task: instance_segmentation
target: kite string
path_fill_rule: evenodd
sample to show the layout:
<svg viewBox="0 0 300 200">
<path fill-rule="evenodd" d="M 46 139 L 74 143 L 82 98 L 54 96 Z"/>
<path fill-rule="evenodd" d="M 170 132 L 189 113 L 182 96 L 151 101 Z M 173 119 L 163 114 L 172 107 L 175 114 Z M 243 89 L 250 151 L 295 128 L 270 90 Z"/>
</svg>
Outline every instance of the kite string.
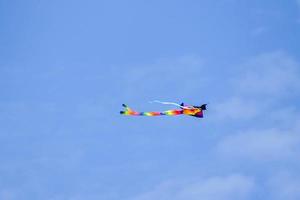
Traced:
<svg viewBox="0 0 300 200">
<path fill-rule="evenodd" d="M 189 107 L 183 106 L 177 103 L 171 102 L 166 102 L 155 100 L 148 102 L 151 103 L 158 103 L 166 105 L 174 105 L 179 107 L 183 109 L 189 109 Z"/>
</svg>

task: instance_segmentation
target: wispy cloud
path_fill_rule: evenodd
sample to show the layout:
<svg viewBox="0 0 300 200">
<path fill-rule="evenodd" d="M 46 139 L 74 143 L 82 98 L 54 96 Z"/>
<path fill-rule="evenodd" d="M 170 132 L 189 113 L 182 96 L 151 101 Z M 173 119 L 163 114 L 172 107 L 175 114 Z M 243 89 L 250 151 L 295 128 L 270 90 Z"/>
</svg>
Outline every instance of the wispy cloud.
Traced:
<svg viewBox="0 0 300 200">
<path fill-rule="evenodd" d="M 261 105 L 258 105 L 257 102 L 253 102 L 253 101 L 237 97 L 233 97 L 228 99 L 223 102 L 216 105 L 214 109 L 216 113 L 216 120 L 241 120 L 241 119 L 245 120 L 250 119 L 256 116 L 259 112 L 261 108 Z"/>
<path fill-rule="evenodd" d="M 296 200 L 300 199 L 300 179 L 299 175 L 293 175 L 289 172 L 280 172 L 268 180 L 266 184 L 270 191 L 271 191 L 270 195 L 270 199 L 279 200 Z"/>
<path fill-rule="evenodd" d="M 155 188 L 153 190 L 140 195 L 133 200 L 153 200 L 151 199 L 162 200 L 168 199 L 177 200 L 187 200 L 185 199 L 194 200 L 202 199 L 209 200 L 223 200 L 238 199 L 240 200 L 249 198 L 251 191 L 253 191 L 255 187 L 255 183 L 253 179 L 249 177 L 241 175 L 229 175 L 231 176 L 219 177 L 209 177 L 209 178 L 196 181 L 187 181 L 183 182 L 175 181 L 169 181 L 162 183 Z"/>
<path fill-rule="evenodd" d="M 3 199 L 8 200 L 12 200 L 17 199 L 17 192 L 12 190 L 7 189 L 3 189 L 3 187 L 0 191 L 0 198 Z"/>
<path fill-rule="evenodd" d="M 227 158 L 232 158 L 258 160 L 263 160 L 289 158 L 299 152 L 300 138 L 298 134 L 299 130 L 296 125 L 299 121 L 299 115 L 297 111 L 297 105 L 287 105 L 283 102 L 287 99 L 293 99 L 297 98 L 297 94 L 300 89 L 299 64 L 297 61 L 284 52 L 278 51 L 270 53 L 265 53 L 251 59 L 246 63 L 241 65 L 243 73 L 233 79 L 232 92 L 224 102 L 217 105 L 215 110 L 217 119 L 227 119 L 231 121 L 237 121 L 244 120 L 245 127 L 235 130 L 217 144 L 217 151 L 223 156 Z"/>
<path fill-rule="evenodd" d="M 251 159 L 252 161 L 255 160 L 265 161 L 270 160 L 278 160 L 287 159 L 297 155 L 299 153 L 300 137 L 298 134 L 299 130 L 295 132 L 288 132 L 282 131 L 275 129 L 269 129 L 271 130 L 250 131 L 228 136 L 218 144 L 218 152 L 223 156 L 228 159 L 229 158 L 247 160 Z"/>
<path fill-rule="evenodd" d="M 208 80 L 203 76 L 199 77 L 199 74 L 203 72 L 203 59 L 197 56 L 181 56 L 174 59 L 161 59 L 157 61 L 152 64 L 141 66 L 132 67 L 126 71 L 128 72 L 122 74 L 120 78 L 123 85 L 126 90 L 126 94 L 130 96 L 136 96 L 136 93 L 140 93 L 144 95 L 151 94 L 149 95 L 155 98 L 159 97 L 156 95 L 164 95 L 168 96 L 172 93 L 173 96 L 183 96 L 188 95 L 192 93 L 197 89 L 198 89 L 205 84 L 202 83 Z M 166 100 L 171 100 L 169 99 L 163 99 Z"/>
<path fill-rule="evenodd" d="M 300 78 L 298 75 L 300 66 L 298 62 L 286 53 L 277 50 L 276 52 L 266 53 L 259 55 L 240 65 L 237 75 L 232 77 L 232 85 L 229 90 L 227 98 L 217 104 L 214 111 L 218 119 L 240 120 L 251 119 L 265 116 L 266 113 L 272 113 L 280 111 L 273 108 L 280 106 L 280 110 L 281 110 L 287 107 L 293 107 L 293 105 L 286 105 L 283 107 L 281 102 L 284 100 L 297 97 L 296 95 L 300 90 Z"/>
<path fill-rule="evenodd" d="M 270 96 L 279 98 L 285 95 L 288 95 L 295 91 L 299 91 L 300 87 L 299 67 L 299 63 L 294 59 L 285 53 L 279 51 L 275 52 L 262 54 L 246 63 L 242 67 L 243 75 L 238 77 L 235 81 L 237 87 L 236 88 L 237 92 L 244 94 L 255 95 L 261 97 L 265 97 Z"/>
<path fill-rule="evenodd" d="M 268 30 L 268 28 L 264 26 L 259 26 L 261 27 L 258 27 L 252 30 L 251 35 L 255 36 L 256 37 L 261 35 L 267 32 Z"/>
</svg>

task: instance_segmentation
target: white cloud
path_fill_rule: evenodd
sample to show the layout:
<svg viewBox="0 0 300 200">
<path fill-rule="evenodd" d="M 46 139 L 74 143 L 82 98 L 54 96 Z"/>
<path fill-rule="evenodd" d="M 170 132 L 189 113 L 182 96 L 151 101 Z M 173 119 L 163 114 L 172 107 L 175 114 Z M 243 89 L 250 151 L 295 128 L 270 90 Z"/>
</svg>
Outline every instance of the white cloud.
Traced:
<svg viewBox="0 0 300 200">
<path fill-rule="evenodd" d="M 205 76 L 199 77 L 199 76 L 203 71 L 203 60 L 196 56 L 183 56 L 178 58 L 168 59 L 162 59 L 152 64 L 147 65 L 142 67 L 138 66 L 136 67 L 132 67 L 121 77 L 121 81 L 127 89 L 126 94 L 130 96 L 134 96 L 138 93 L 145 95 L 149 94 L 153 97 L 153 93 L 162 95 L 170 96 L 170 93 L 181 98 L 185 97 L 184 96 L 192 93 L 200 87 L 205 87 L 203 83 L 207 80 Z"/>
<path fill-rule="evenodd" d="M 267 183 L 268 188 L 270 192 L 270 195 L 271 199 L 278 200 L 299 200 L 300 198 L 300 178 L 298 175 L 292 174 L 289 172 L 282 172 L 284 173 L 279 173 L 272 177 Z"/>
<path fill-rule="evenodd" d="M 5 189 L 1 189 L 0 192 L 0 199 L 7 200 L 13 200 L 17 199 L 17 194 L 16 196 L 17 191 Z"/>
<path fill-rule="evenodd" d="M 254 102 L 237 97 L 232 97 L 232 98 L 228 100 L 218 104 L 216 104 L 214 110 L 216 119 L 221 119 L 221 120 L 225 119 L 230 120 L 250 119 L 254 117 L 259 113 L 262 108 Z"/>
<path fill-rule="evenodd" d="M 266 116 L 271 117 L 278 116 L 279 111 L 285 110 L 285 114 L 287 110 L 293 110 L 294 106 L 290 104 L 287 109 L 286 103 L 284 108 L 280 102 L 284 99 L 295 98 L 295 94 L 298 94 L 300 90 L 300 70 L 299 72 L 300 65 L 298 62 L 288 55 L 282 52 L 279 51 L 275 52 L 262 54 L 251 59 L 241 66 L 239 71 L 235 77 L 232 77 L 232 86 L 228 91 L 228 96 L 225 100 L 214 105 L 214 112 L 216 119 L 222 120 L 226 119 L 233 120 L 248 120 L 256 118 L 258 121 L 262 117 Z M 279 108 L 278 105 L 282 107 Z"/>
<path fill-rule="evenodd" d="M 300 65 L 292 58 L 286 54 L 278 51 L 278 52 L 269 53 L 263 54 L 253 59 L 244 65 L 243 64 L 242 76 L 238 77 L 235 83 L 237 92 L 242 94 L 257 95 L 261 97 L 266 97 L 270 96 L 273 98 L 277 97 L 277 98 L 295 91 L 299 91 L 300 87 L 299 67 Z"/>
<path fill-rule="evenodd" d="M 218 153 L 226 158 L 242 159 L 263 160 L 281 160 L 285 158 L 289 158 L 296 155 L 299 151 L 300 139 L 298 132 L 287 132 L 281 131 L 274 129 L 269 130 L 255 131 L 250 131 L 229 136 L 223 140 L 219 143 L 217 149 Z"/>
<path fill-rule="evenodd" d="M 269 29 L 265 26 L 259 26 L 261 27 L 256 27 L 256 28 L 252 30 L 251 35 L 256 37 L 261 35 L 267 32 L 268 30 Z"/>
<path fill-rule="evenodd" d="M 134 200 L 164 200 L 168 199 L 177 200 L 197 200 L 201 199 L 210 200 L 225 200 L 238 199 L 236 200 L 248 199 L 252 190 L 254 189 L 255 183 L 253 179 L 249 177 L 241 175 L 232 175 L 224 177 L 211 177 L 204 180 L 192 181 L 183 183 L 176 181 L 172 181 L 166 182 L 161 184 L 151 191 L 134 198 Z"/>
<path fill-rule="evenodd" d="M 276 109 L 272 109 L 267 111 L 268 115 L 267 121 L 271 122 L 274 126 L 287 129 L 291 129 L 291 127 L 297 127 L 297 123 L 298 125 L 300 122 L 300 113 L 298 113 L 296 105 L 284 105 L 280 108 Z M 293 130 L 300 130 L 300 127 L 296 128 L 293 128 Z"/>
<path fill-rule="evenodd" d="M 228 136 L 218 144 L 217 151 L 226 158 L 242 158 L 258 160 L 271 159 L 278 159 L 287 158 L 293 155 L 299 150 L 300 142 L 300 136 L 296 133 L 300 132 L 300 128 L 291 128 L 297 124 L 297 119 L 300 119 L 296 109 L 297 105 L 290 105 L 283 107 L 278 107 L 281 103 L 283 97 L 295 98 L 295 94 L 300 88 L 299 65 L 296 61 L 286 54 L 281 52 L 274 52 L 260 55 L 243 65 L 244 74 L 235 78 L 233 89 L 235 92 L 223 102 L 216 105 L 216 116 L 220 119 L 228 119 L 237 121 L 241 119 L 248 120 L 253 120 L 247 126 L 243 132 L 239 130 L 233 135 Z M 259 125 L 264 125 L 265 129 L 257 130 Z M 272 128 L 267 128 L 269 124 Z M 282 130 L 283 126 L 287 129 Z"/>
</svg>

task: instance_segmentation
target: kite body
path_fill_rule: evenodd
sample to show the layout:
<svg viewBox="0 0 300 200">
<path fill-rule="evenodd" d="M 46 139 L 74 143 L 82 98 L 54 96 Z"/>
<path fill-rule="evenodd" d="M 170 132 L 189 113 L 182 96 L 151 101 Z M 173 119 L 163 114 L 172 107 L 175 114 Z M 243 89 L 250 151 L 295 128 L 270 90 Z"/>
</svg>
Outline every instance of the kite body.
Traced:
<svg viewBox="0 0 300 200">
<path fill-rule="evenodd" d="M 126 109 L 124 111 L 120 111 L 120 114 L 130 116 L 164 116 L 162 115 L 173 116 L 182 115 L 182 114 L 199 118 L 203 118 L 203 110 L 206 110 L 206 104 L 204 104 L 201 106 L 184 106 L 183 102 L 182 104 L 176 104 L 182 109 L 166 110 L 168 111 L 158 112 L 138 112 L 133 110 L 126 105 L 125 104 L 121 105 Z"/>
</svg>

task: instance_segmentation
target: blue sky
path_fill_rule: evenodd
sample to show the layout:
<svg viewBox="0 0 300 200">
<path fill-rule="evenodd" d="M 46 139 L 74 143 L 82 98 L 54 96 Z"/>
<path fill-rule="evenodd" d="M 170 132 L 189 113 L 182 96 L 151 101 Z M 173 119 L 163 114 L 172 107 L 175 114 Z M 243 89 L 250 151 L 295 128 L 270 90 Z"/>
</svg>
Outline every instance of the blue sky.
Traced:
<svg viewBox="0 0 300 200">
<path fill-rule="evenodd" d="M 194 0 L 182 1 L 131 1 L 27 0 L 0 0 L 0 178 L 0 199 L 11 200 L 33 200 L 37 199 L 54 200 L 167 200 L 227 200 L 231 199 L 244 200 L 295 200 L 300 198 L 300 125 L 300 48 L 300 0 L 268 0 L 240 1 L 234 0 L 198 1 Z M 170 106 L 147 103 L 154 99 L 195 104 L 210 103 L 204 119 L 187 117 L 135 118 L 120 116 L 121 103 L 126 103 L 137 110 L 146 111 L 170 109 Z"/>
</svg>

